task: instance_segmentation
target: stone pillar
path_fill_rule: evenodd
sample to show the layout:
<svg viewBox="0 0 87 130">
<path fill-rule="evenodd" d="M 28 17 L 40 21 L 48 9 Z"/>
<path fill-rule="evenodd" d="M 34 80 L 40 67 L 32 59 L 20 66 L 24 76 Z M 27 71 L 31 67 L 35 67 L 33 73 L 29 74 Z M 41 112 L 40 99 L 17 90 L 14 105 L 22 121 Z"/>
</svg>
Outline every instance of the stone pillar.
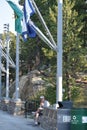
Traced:
<svg viewBox="0 0 87 130">
<path fill-rule="evenodd" d="M 3 98 L 1 101 L 1 110 L 6 111 L 7 111 L 7 110 L 9 103 L 9 99 Z"/>
<path fill-rule="evenodd" d="M 10 100 L 9 102 L 8 113 L 15 115 L 19 115 L 23 114 L 22 107 L 23 109 L 23 102 L 20 100 Z"/>
<path fill-rule="evenodd" d="M 49 108 L 44 108 L 43 113 L 43 114 L 40 118 L 39 120 L 40 122 L 41 127 L 46 130 L 57 130 L 57 109 Z"/>
</svg>

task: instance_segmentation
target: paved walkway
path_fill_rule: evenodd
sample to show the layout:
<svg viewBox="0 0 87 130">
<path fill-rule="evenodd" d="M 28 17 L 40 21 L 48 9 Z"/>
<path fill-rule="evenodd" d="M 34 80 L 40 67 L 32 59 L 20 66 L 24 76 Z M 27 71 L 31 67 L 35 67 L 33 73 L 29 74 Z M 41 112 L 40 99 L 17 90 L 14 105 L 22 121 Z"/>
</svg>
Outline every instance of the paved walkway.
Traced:
<svg viewBox="0 0 87 130">
<path fill-rule="evenodd" d="M 10 115 L 6 112 L 4 112 L 0 110 L 0 130 L 43 130 L 40 126 L 36 126 L 32 125 L 34 123 L 33 119 L 27 118 L 22 117 L 24 116 L 16 116 Z"/>
</svg>

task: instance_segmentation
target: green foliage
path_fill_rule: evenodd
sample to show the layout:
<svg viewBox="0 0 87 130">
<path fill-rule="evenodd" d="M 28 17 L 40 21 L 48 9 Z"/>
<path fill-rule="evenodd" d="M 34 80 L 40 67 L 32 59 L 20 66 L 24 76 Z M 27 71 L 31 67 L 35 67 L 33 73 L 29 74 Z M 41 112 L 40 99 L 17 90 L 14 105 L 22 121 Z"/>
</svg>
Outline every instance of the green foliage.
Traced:
<svg viewBox="0 0 87 130">
<path fill-rule="evenodd" d="M 74 7 L 78 12 L 80 19 L 81 19 L 83 24 L 83 28 L 80 34 L 78 35 L 82 38 L 80 39 L 83 39 L 83 47 L 87 47 L 87 36 L 86 38 L 87 32 L 87 23 L 86 25 L 87 19 L 87 4 L 86 0 L 77 0 L 75 3 L 75 7 Z"/>
<path fill-rule="evenodd" d="M 48 101 L 52 104 L 55 104 L 56 100 L 56 87 L 48 87 L 46 90 L 45 96 Z"/>
<path fill-rule="evenodd" d="M 71 89 L 72 92 L 71 97 L 73 100 L 74 101 L 76 101 L 79 95 L 79 93 L 82 94 L 80 93 L 81 91 L 79 86 L 73 86 Z M 80 94 L 80 96 L 81 96 L 81 95 Z"/>
<path fill-rule="evenodd" d="M 46 99 L 51 103 L 49 104 L 55 104 L 56 100 L 56 87 L 50 86 L 46 88 L 44 89 L 46 90 L 41 91 L 36 94 L 37 95 L 31 98 L 34 99 L 39 100 L 39 99 L 42 94 L 45 98 Z M 48 82 L 48 84 L 49 84 L 49 83 Z"/>
<path fill-rule="evenodd" d="M 75 80 L 77 76 L 77 72 L 83 71 L 82 70 L 83 67 L 84 69 L 85 61 L 85 56 L 84 58 L 85 52 L 85 48 L 83 48 L 83 41 L 79 35 L 81 32 L 83 28 L 83 25 L 81 17 L 80 18 L 78 12 L 74 9 L 75 3 L 75 1 L 64 0 L 66 1 L 64 1 L 63 12 L 63 22 L 64 20 L 63 25 L 63 77 L 64 81 L 63 82 L 64 86 L 66 86 L 67 87 L 66 92 L 68 96 L 68 99 L 71 99 L 72 98 L 71 93 L 74 94 L 71 88 L 73 88 L 73 90 L 76 83 Z M 72 82 L 73 81 L 75 82 Z"/>
<path fill-rule="evenodd" d="M 63 88 L 65 89 L 64 96 L 64 100 L 70 99 L 75 100 L 79 99 L 80 95 L 79 93 L 81 89 L 81 86 L 78 87 L 76 80 L 78 77 L 78 73 L 83 72 L 87 72 L 87 57 L 86 59 L 87 48 L 86 43 L 87 45 L 87 37 L 86 39 L 87 29 L 86 23 L 87 15 L 86 10 L 87 6 L 84 1 L 85 0 L 63 0 Z M 56 68 L 57 70 L 56 61 L 56 54 L 57 53 L 52 50 L 37 36 L 35 39 L 29 38 L 27 42 L 23 42 L 23 41 L 20 37 L 20 56 L 21 66 L 21 70 L 23 70 L 23 74 L 26 72 L 30 71 L 33 69 L 38 69 L 40 70 L 45 65 L 49 68 L 50 65 L 51 70 L 50 74 L 46 69 L 43 70 L 46 75 L 44 79 L 46 83 L 46 90 L 42 92 L 37 95 L 37 98 L 39 98 L 40 94 L 43 94 L 51 103 L 55 103 L 56 93 Z M 58 5 L 57 0 L 35 0 L 36 3 L 48 27 L 51 32 L 54 39 L 57 43 L 57 13 Z M 36 13 L 32 18 L 32 19 L 36 25 L 37 26 L 41 29 L 44 34 L 48 37 L 48 36 L 41 23 Z M 11 47 L 12 51 L 10 52 L 13 59 L 15 60 L 15 41 L 13 37 L 11 43 Z M 23 4 L 24 0 L 20 0 L 20 3 Z M 29 71 L 29 67 L 31 68 Z"/>
</svg>

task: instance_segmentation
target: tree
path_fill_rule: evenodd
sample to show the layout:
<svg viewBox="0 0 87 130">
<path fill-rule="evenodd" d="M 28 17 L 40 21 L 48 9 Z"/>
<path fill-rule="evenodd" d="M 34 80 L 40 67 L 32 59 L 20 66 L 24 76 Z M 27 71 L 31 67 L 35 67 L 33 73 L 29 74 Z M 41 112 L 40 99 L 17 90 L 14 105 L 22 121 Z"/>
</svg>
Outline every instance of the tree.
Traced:
<svg viewBox="0 0 87 130">
<path fill-rule="evenodd" d="M 64 68 L 63 70 L 64 86 L 66 86 L 66 94 L 65 98 L 69 100 L 71 99 L 71 87 L 76 86 L 76 83 L 75 83 L 77 76 L 77 72 L 83 71 L 82 70 L 82 66 L 83 68 L 85 63 L 84 54 L 84 48 L 82 47 L 83 45 L 82 39 L 79 36 L 79 35 L 83 27 L 83 25 L 81 17 L 79 17 L 78 12 L 74 9 L 75 3 L 75 1 L 64 0 L 63 17 L 63 31 L 64 29 L 63 34 L 63 51 L 64 49 L 63 54 L 63 68 Z M 68 96 L 67 94 L 68 92 Z"/>
<path fill-rule="evenodd" d="M 49 62 L 50 60 L 50 59 L 54 57 L 55 53 L 55 52 L 50 49 L 38 36 L 36 38 L 32 39 L 29 38 L 28 41 L 24 46 L 26 46 L 28 49 L 29 50 L 25 52 L 27 53 L 25 54 L 30 53 L 29 58 L 28 56 L 28 61 L 29 65 L 30 63 L 32 64 L 28 66 L 32 66 L 34 70 L 35 67 L 38 67 L 34 64 L 38 64 L 36 62 L 38 58 L 39 65 L 38 63 L 39 66 L 43 64 L 42 62 L 43 60 L 44 64 L 48 64 L 46 63 L 48 59 Z M 39 1 L 39 2 L 36 0 L 35 1 L 44 19 L 45 20 L 48 27 L 49 28 L 50 28 L 52 34 L 56 41 L 56 33 L 57 33 L 55 24 L 56 22 L 56 12 L 55 14 L 56 10 L 56 6 L 53 6 L 56 4 L 52 4 L 56 2 L 56 0 L 53 2 L 48 2 L 48 0 L 44 1 L 44 0 L 43 1 Z M 32 21 L 34 21 L 35 25 L 40 28 L 40 31 L 41 29 L 43 33 L 48 37 L 46 32 L 43 27 L 36 13 L 32 18 Z M 22 51 L 23 49 L 21 51 L 22 56 L 25 53 L 22 53 Z M 51 8 L 51 7 L 53 8 L 53 13 Z M 32 63 L 33 61 L 34 65 L 33 67 Z M 22 1 L 19 2 L 22 4 L 21 2 L 24 2 Z M 32 55 L 31 57 L 31 53 L 32 51 Z M 23 48 L 23 44 L 22 47 Z M 34 49 L 35 48 L 37 49 Z M 31 60 L 32 59 L 34 60 Z"/>
<path fill-rule="evenodd" d="M 79 9 L 84 3 L 84 1 L 78 0 L 77 1 L 73 0 L 63 0 L 63 85 L 65 89 L 64 99 L 69 100 L 74 98 L 72 97 L 75 97 L 79 95 L 78 87 L 76 83 L 76 79 L 78 78 L 78 73 L 83 71 L 84 70 L 85 70 L 86 63 L 86 59 L 85 57 L 86 53 L 86 49 L 84 47 L 85 44 L 83 35 L 84 33 L 85 26 L 84 25 L 84 20 L 83 20 L 86 15 L 81 14 L 80 10 Z M 34 39 L 30 39 L 30 37 L 26 43 L 23 43 L 23 41 L 21 41 L 21 52 L 20 57 L 21 55 L 21 60 L 26 61 L 29 66 L 32 66 L 31 70 L 32 69 L 38 68 L 39 70 L 44 67 L 42 66 L 45 65 L 50 65 L 51 71 L 48 77 L 45 77 L 46 82 L 48 85 L 51 81 L 52 83 L 53 84 L 49 85 L 49 90 L 48 90 L 50 96 L 50 90 L 54 90 L 54 94 L 55 93 L 56 79 L 56 57 L 57 57 L 55 52 L 48 47 L 42 40 L 37 37 Z M 35 0 L 36 3 L 44 19 L 54 38 L 57 43 L 57 8 L 58 10 L 57 0 L 51 1 L 53 0 Z M 47 36 L 46 32 L 43 27 L 38 18 L 36 14 L 32 17 L 32 19 L 35 23 L 43 32 L 46 36 Z M 39 62 L 36 62 L 37 56 L 39 58 L 37 61 Z M 44 70 L 45 74 L 47 70 L 45 68 Z M 52 88 L 52 86 L 55 88 L 51 89 L 50 89 L 50 85 Z M 19 1 L 23 3 L 23 0 Z M 55 98 L 55 94 L 54 95 Z"/>
<path fill-rule="evenodd" d="M 86 39 L 87 31 L 87 27 L 86 23 L 87 19 L 87 1 L 85 0 L 77 0 L 75 3 L 75 7 L 74 7 L 77 11 L 79 15 L 79 16 L 81 19 L 83 24 L 83 28 L 80 34 L 79 34 L 81 38 L 82 38 L 84 43 L 83 46 L 83 47 L 87 47 L 87 37 Z"/>
</svg>

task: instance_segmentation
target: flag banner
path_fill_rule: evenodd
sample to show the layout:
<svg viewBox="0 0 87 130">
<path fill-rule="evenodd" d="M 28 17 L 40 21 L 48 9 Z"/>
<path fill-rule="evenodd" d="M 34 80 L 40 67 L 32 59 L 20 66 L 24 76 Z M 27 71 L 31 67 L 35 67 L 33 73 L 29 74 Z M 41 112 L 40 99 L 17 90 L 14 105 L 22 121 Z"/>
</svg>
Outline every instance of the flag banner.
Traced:
<svg viewBox="0 0 87 130">
<path fill-rule="evenodd" d="M 31 18 L 29 17 L 32 16 L 35 12 L 35 10 L 32 4 L 31 0 L 25 0 L 24 7 L 25 13 L 26 11 L 25 18 L 27 21 Z"/>
<path fill-rule="evenodd" d="M 10 0 L 6 0 L 10 6 L 14 11 L 15 15 L 15 31 L 17 31 L 19 33 L 23 32 L 22 31 L 22 27 L 21 22 L 23 18 L 23 13 L 21 9 L 14 3 Z"/>
<path fill-rule="evenodd" d="M 25 0 L 24 7 L 24 11 L 23 9 L 24 13 L 23 20 L 23 25 L 22 30 L 23 28 L 22 32 L 22 36 L 25 42 L 27 40 L 27 36 L 31 37 L 32 38 L 36 37 L 37 34 L 50 48 L 56 51 L 56 46 L 54 46 L 50 40 L 43 34 L 39 28 L 35 26 L 31 19 L 31 17 L 35 12 L 35 10 L 32 3 L 32 0 Z"/>
<path fill-rule="evenodd" d="M 24 7 L 24 11 L 23 9 L 24 13 L 23 20 L 22 32 L 22 36 L 25 42 L 27 40 L 27 36 L 30 36 L 28 37 L 32 38 L 36 37 L 36 33 L 32 27 L 31 29 L 31 24 L 30 26 L 29 21 L 31 21 L 30 17 L 35 13 L 35 11 L 31 1 L 29 0 L 25 0 Z"/>
<path fill-rule="evenodd" d="M 22 37 L 24 41 L 27 41 L 27 37 L 28 33 L 26 24 L 24 16 L 24 15 L 23 13 L 23 17 L 22 28 Z"/>
</svg>

